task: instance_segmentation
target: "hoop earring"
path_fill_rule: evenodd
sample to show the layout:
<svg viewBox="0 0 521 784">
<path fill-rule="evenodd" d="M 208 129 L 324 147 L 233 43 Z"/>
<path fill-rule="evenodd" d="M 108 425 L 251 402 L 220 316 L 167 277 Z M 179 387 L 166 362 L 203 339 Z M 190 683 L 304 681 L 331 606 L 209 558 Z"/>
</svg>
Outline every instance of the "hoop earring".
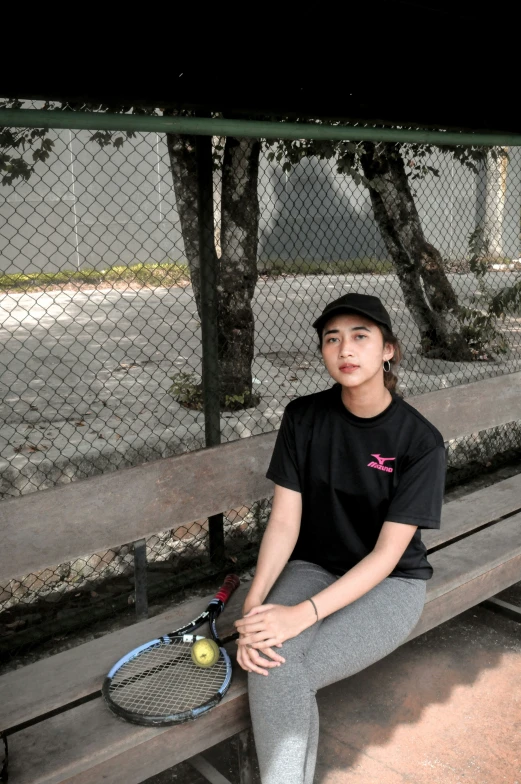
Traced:
<svg viewBox="0 0 521 784">
<path fill-rule="evenodd" d="M 391 369 L 391 365 L 389 360 L 385 360 L 383 364 L 383 368 L 384 372 L 388 373 Z M 388 367 L 386 369 L 386 365 L 387 363 Z"/>
</svg>

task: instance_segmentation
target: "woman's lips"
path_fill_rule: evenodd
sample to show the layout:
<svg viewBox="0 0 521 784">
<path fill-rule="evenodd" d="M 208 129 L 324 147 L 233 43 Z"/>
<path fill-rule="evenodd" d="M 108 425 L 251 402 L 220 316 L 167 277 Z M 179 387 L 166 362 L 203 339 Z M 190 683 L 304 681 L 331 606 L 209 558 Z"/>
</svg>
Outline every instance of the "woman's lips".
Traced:
<svg viewBox="0 0 521 784">
<path fill-rule="evenodd" d="M 350 364 L 346 364 L 341 366 L 340 366 L 339 370 L 343 373 L 352 373 L 360 368 L 359 367 L 358 365 Z"/>
</svg>

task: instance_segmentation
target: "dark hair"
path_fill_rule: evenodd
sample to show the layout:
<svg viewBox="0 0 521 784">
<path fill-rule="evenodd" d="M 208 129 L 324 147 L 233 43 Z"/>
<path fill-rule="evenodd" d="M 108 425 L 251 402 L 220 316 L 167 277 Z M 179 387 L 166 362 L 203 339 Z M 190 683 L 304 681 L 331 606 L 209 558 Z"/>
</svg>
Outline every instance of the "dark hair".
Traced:
<svg viewBox="0 0 521 784">
<path fill-rule="evenodd" d="M 390 366 L 390 370 L 387 372 L 384 371 L 384 386 L 392 393 L 397 391 L 398 378 L 395 372 L 396 369 L 403 357 L 402 349 L 398 338 L 392 334 L 386 326 L 378 324 L 378 326 L 382 334 L 384 344 L 389 344 L 393 346 L 394 350 L 394 354 L 391 360 L 389 360 Z"/>
<path fill-rule="evenodd" d="M 394 349 L 394 354 L 391 360 L 389 360 L 390 368 L 388 372 L 383 371 L 385 387 L 392 393 L 396 393 L 400 394 L 397 388 L 398 380 L 395 370 L 403 358 L 403 352 L 399 340 L 386 326 L 375 322 L 381 333 L 384 344 L 390 344 Z M 323 337 L 322 332 L 324 324 L 319 332 L 317 331 L 319 342 L 319 350 L 322 351 L 322 347 Z"/>
</svg>

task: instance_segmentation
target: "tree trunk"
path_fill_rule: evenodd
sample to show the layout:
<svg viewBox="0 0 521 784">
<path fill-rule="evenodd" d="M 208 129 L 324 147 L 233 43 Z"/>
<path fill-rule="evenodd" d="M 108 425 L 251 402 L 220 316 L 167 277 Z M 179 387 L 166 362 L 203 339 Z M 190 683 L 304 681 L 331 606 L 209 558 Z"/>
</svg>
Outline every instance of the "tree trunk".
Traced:
<svg viewBox="0 0 521 784">
<path fill-rule="evenodd" d="M 461 332 L 458 301 L 444 270 L 441 255 L 425 238 L 409 184 L 402 157 L 394 145 L 366 143 L 360 160 L 368 185 L 375 218 L 381 234 L 396 269 L 406 304 L 420 331 L 422 355 L 451 360 L 472 360 L 474 357 Z"/>
<path fill-rule="evenodd" d="M 257 191 L 260 144 L 259 140 L 238 140 L 227 137 L 222 161 L 220 259 L 214 246 L 215 263 L 218 268 L 218 351 L 221 392 L 220 397 L 222 410 L 234 410 L 253 405 L 258 401 L 252 393 L 252 366 L 254 346 L 254 321 L 251 303 L 257 279 L 257 254 L 259 211 Z M 200 280 L 197 195 L 197 173 L 194 137 L 166 134 L 177 207 L 198 313 L 201 315 Z"/>
<path fill-rule="evenodd" d="M 503 240 L 503 219 L 506 197 L 507 158 L 507 148 L 503 148 L 502 153 L 499 157 L 494 157 L 489 151 L 486 161 L 486 182 L 484 228 L 484 239 L 486 243 L 486 256 L 491 259 L 499 259 L 504 257 Z"/>
<path fill-rule="evenodd" d="M 198 189 L 195 141 L 194 136 L 167 134 L 166 138 L 173 181 L 176 204 L 181 226 L 186 258 L 190 272 L 192 287 L 199 315 L 201 315 L 199 239 L 198 230 Z M 214 261 L 217 265 L 217 256 Z"/>
<path fill-rule="evenodd" d="M 236 139 L 228 137 L 225 144 L 222 171 L 221 227 L 221 253 L 219 277 L 219 353 L 222 396 L 235 397 L 240 408 L 256 403 L 252 393 L 252 378 L 251 369 L 254 351 L 254 319 L 251 304 L 257 279 L 257 256 L 259 213 L 259 206 L 257 190 L 260 147 L 260 141 L 252 139 Z"/>
</svg>

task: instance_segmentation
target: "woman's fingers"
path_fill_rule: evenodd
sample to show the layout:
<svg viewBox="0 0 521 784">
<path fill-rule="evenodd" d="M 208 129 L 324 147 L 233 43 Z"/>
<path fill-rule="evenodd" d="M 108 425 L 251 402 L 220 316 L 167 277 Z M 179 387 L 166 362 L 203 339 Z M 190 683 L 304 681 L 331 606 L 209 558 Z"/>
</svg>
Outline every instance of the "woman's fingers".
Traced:
<svg viewBox="0 0 521 784">
<path fill-rule="evenodd" d="M 239 645 L 238 652 L 240 652 L 243 658 L 247 658 L 259 666 L 262 665 L 268 667 L 272 667 L 277 666 L 285 660 L 277 654 L 270 655 L 266 658 L 267 651 L 262 648 L 262 656 L 257 649 L 252 646 L 243 645 Z"/>
<path fill-rule="evenodd" d="M 274 607 L 274 605 L 272 604 L 262 604 L 264 605 L 259 605 L 251 608 L 248 612 L 244 617 L 246 617 L 246 616 L 250 617 L 256 614 L 261 613 Z"/>
<path fill-rule="evenodd" d="M 270 620 L 270 616 L 262 615 L 258 615 L 254 618 L 248 618 L 236 623 L 236 627 L 240 634 L 241 638 L 244 638 L 246 642 L 257 642 L 260 638 L 254 635 L 261 635 L 273 637 L 275 634 L 273 629 L 273 625 Z"/>
<path fill-rule="evenodd" d="M 281 655 L 274 651 L 272 647 L 263 648 L 265 647 L 257 649 L 262 651 L 262 654 L 271 658 L 275 662 L 281 663 L 285 663 L 285 659 Z M 253 650 L 256 650 L 254 647 Z"/>
<path fill-rule="evenodd" d="M 237 627 L 241 634 L 248 634 L 261 631 L 266 628 L 266 622 L 261 619 L 256 621 L 254 620 L 247 624 L 240 624 L 242 625 Z"/>
<path fill-rule="evenodd" d="M 268 670 L 265 668 L 257 665 L 251 661 L 248 657 L 244 657 L 242 661 L 239 661 L 240 666 L 246 671 L 250 673 L 254 672 L 261 675 L 266 676 L 268 675 Z"/>
<path fill-rule="evenodd" d="M 234 622 L 235 627 L 240 630 L 245 627 L 246 627 L 252 623 L 257 623 L 262 622 L 262 618 L 257 617 L 272 609 L 273 605 L 262 605 L 262 606 L 253 608 L 242 618 L 239 619 Z"/>
<path fill-rule="evenodd" d="M 285 662 L 285 659 L 269 647 L 262 648 L 261 654 L 256 648 L 247 646 L 239 641 L 237 641 L 238 648 L 237 653 L 237 661 L 242 668 L 250 672 L 254 672 L 264 675 L 268 674 L 267 670 L 279 666 Z"/>
<path fill-rule="evenodd" d="M 243 652 L 245 648 L 250 653 L 259 651 L 266 657 L 277 663 L 285 663 L 285 658 L 273 649 L 273 647 L 266 644 L 253 645 L 244 643 L 239 640 L 237 641 L 238 648 L 238 652 Z M 279 645 L 278 647 L 283 647 Z"/>
<path fill-rule="evenodd" d="M 238 659 L 239 663 L 245 670 L 266 676 L 268 675 L 268 670 L 270 667 L 279 666 L 273 662 L 269 662 L 258 654 L 254 649 L 249 649 L 244 646 L 240 646 L 238 654 Z"/>
<path fill-rule="evenodd" d="M 247 633 L 241 634 L 240 639 L 241 644 L 250 645 L 254 646 L 255 648 L 272 647 L 281 643 L 281 639 L 276 636 L 270 629 L 264 629 L 254 633 Z"/>
<path fill-rule="evenodd" d="M 252 647 L 250 650 L 254 649 L 258 649 L 263 651 L 268 648 L 272 648 L 278 644 L 278 638 L 267 638 L 269 639 L 264 639 L 256 643 L 250 643 Z"/>
</svg>

